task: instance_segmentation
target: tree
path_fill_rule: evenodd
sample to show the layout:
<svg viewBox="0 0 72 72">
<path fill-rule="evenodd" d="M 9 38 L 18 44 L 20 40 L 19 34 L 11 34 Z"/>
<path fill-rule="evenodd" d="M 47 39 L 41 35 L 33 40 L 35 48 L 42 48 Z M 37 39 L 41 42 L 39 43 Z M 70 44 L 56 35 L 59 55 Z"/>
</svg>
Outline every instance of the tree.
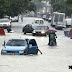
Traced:
<svg viewBox="0 0 72 72">
<path fill-rule="evenodd" d="M 51 0 L 51 4 L 53 8 L 54 13 L 55 11 L 63 13 L 65 13 L 67 16 L 71 14 L 70 13 L 68 5 L 67 5 L 65 0 Z"/>
<path fill-rule="evenodd" d="M 14 16 L 16 16 L 21 13 L 26 12 L 28 9 L 28 11 L 31 10 L 29 11 L 34 10 L 34 12 L 36 8 L 34 4 L 30 2 L 32 1 L 30 0 L 0 0 L 0 16 L 2 19 L 3 15 Z"/>
<path fill-rule="evenodd" d="M 72 13 L 72 0 L 67 0 L 66 3 L 68 5 L 70 12 L 70 16 Z"/>
<path fill-rule="evenodd" d="M 34 3 L 30 2 L 30 4 L 29 4 L 27 9 L 29 10 L 27 11 L 34 11 L 35 13 L 36 9 L 36 5 Z"/>
</svg>

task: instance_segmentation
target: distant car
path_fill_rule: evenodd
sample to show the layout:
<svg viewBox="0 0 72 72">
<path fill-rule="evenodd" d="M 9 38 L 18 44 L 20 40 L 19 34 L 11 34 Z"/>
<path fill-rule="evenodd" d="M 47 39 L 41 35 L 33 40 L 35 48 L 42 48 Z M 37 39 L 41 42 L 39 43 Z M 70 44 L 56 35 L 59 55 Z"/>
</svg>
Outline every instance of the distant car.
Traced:
<svg viewBox="0 0 72 72">
<path fill-rule="evenodd" d="M 34 30 L 31 24 L 28 24 L 24 26 L 22 31 L 24 34 L 28 33 L 32 33 L 33 29 Z"/>
<path fill-rule="evenodd" d="M 48 15 L 43 15 L 42 19 L 43 18 L 45 20 L 46 20 L 46 16 Z"/>
<path fill-rule="evenodd" d="M 64 22 L 57 22 L 55 28 L 58 29 L 62 29 L 66 27 Z"/>
<path fill-rule="evenodd" d="M 16 17 L 12 17 L 10 18 L 12 22 L 18 22 L 18 16 L 14 16 Z"/>
<path fill-rule="evenodd" d="M 52 18 L 52 17 L 51 15 L 48 19 L 48 22 L 51 22 Z"/>
<path fill-rule="evenodd" d="M 37 35 L 41 35 L 46 36 L 47 34 L 47 32 L 46 31 L 50 28 L 47 26 L 41 25 L 43 26 L 38 26 L 33 30 L 32 34 L 33 36 Z"/>
<path fill-rule="evenodd" d="M 44 24 L 44 20 L 41 18 L 35 18 L 32 24 L 34 24 L 35 26 L 35 24 L 39 25 L 43 25 Z"/>
<path fill-rule="evenodd" d="M 22 55 L 33 54 L 37 54 L 38 52 L 38 47 L 35 39 L 10 39 L 5 45 L 5 41 L 4 44 L 4 46 L 1 51 L 1 55 Z"/>
<path fill-rule="evenodd" d="M 11 27 L 11 23 L 9 19 L 5 18 L 1 19 L 0 20 L 0 28 L 10 28 Z"/>
</svg>

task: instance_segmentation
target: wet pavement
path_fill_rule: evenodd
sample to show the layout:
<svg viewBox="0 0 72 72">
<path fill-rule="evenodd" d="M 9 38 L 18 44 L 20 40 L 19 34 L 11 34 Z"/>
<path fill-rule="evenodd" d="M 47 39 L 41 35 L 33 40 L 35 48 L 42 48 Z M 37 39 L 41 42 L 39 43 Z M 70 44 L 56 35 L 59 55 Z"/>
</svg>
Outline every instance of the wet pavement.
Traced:
<svg viewBox="0 0 72 72">
<path fill-rule="evenodd" d="M 7 33 L 6 29 L 5 32 L 6 36 L 0 36 L 0 53 L 3 46 L 2 45 L 5 39 L 5 41 L 7 41 L 11 38 L 31 38 L 29 39 L 33 38 L 36 39 L 39 49 L 41 50 L 43 54 L 38 53 L 38 55 L 0 55 L 0 72 L 72 72 L 71 68 L 70 70 L 68 66 L 71 65 L 72 65 L 72 39 L 71 39 L 67 37 L 65 37 L 63 30 L 57 30 L 56 35 L 57 33 L 57 46 L 48 46 L 48 40 L 49 42 L 48 38 L 49 39 L 47 35 L 47 37 L 43 36 L 44 37 L 40 36 L 32 36 L 32 34 L 28 34 L 24 35 L 22 32 L 22 29 L 25 24 L 29 22 L 27 21 L 31 21 L 28 23 L 32 22 L 32 19 L 30 18 L 24 18 L 24 22 L 12 23 L 12 31 L 13 29 L 14 33 Z M 51 29 L 50 23 L 49 23 L 45 21 L 45 24 L 49 26 Z"/>
</svg>

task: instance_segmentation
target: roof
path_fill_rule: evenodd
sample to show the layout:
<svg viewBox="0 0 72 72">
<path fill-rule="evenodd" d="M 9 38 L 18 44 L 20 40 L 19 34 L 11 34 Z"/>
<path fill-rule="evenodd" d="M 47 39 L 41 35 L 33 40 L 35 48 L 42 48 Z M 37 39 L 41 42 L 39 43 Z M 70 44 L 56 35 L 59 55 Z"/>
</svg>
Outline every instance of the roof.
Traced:
<svg viewBox="0 0 72 72">
<path fill-rule="evenodd" d="M 33 20 L 44 20 L 41 18 L 36 18 Z"/>
<path fill-rule="evenodd" d="M 11 39 L 8 40 L 24 40 L 26 39 L 18 38 L 15 38 Z"/>
</svg>

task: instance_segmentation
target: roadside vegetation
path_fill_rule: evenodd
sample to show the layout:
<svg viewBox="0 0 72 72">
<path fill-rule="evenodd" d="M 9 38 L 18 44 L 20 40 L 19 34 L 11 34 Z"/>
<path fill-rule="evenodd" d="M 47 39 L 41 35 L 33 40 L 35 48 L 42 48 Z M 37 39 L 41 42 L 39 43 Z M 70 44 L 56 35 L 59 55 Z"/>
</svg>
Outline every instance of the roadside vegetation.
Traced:
<svg viewBox="0 0 72 72">
<path fill-rule="evenodd" d="M 66 16 L 70 16 L 72 13 L 72 0 L 51 0 L 51 4 L 53 8 L 53 11 L 61 12 L 66 14 Z"/>
<path fill-rule="evenodd" d="M 11 17 L 16 16 L 20 14 L 23 13 L 30 11 L 35 11 L 36 9 L 36 8 L 35 4 L 30 1 L 32 0 L 0 0 L 0 17 L 1 19 L 4 15 L 13 16 Z"/>
</svg>

